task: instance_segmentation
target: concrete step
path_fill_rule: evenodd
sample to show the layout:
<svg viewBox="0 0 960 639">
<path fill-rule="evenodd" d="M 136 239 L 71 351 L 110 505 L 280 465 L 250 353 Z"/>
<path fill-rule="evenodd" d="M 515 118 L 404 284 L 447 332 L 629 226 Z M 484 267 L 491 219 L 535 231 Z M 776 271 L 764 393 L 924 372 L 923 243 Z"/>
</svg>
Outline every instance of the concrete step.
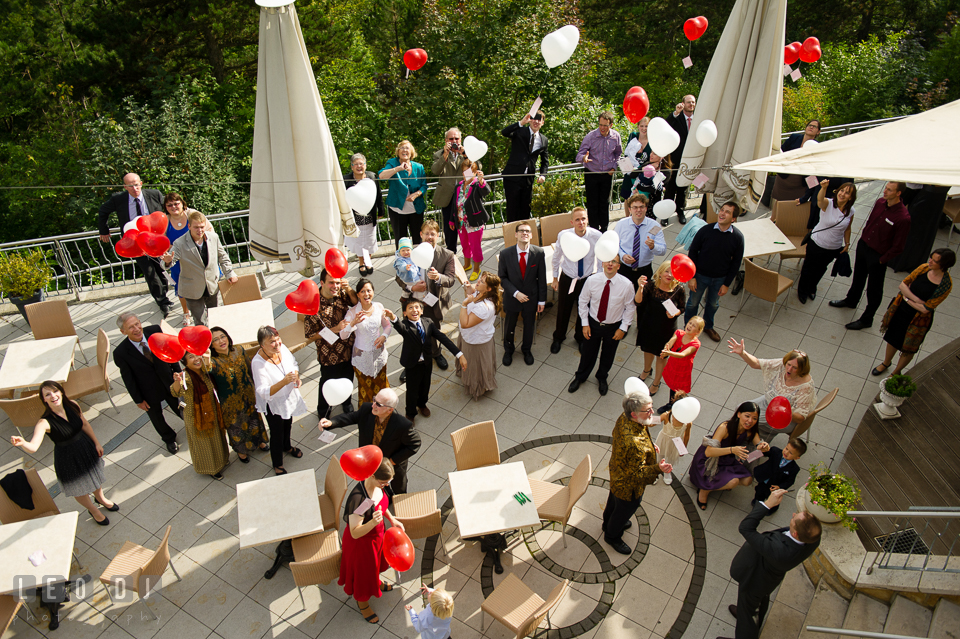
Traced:
<svg viewBox="0 0 960 639">
<path fill-rule="evenodd" d="M 928 636 L 932 639 L 960 639 L 960 606 L 946 599 L 941 599 L 935 608 L 933 613 Z"/>
<path fill-rule="evenodd" d="M 933 613 L 928 609 L 904 597 L 895 596 L 888 613 L 883 632 L 890 634 L 895 634 L 919 637 L 927 637 Z"/>
<path fill-rule="evenodd" d="M 857 591 L 850 603 L 842 627 L 846 629 L 874 632 L 883 632 L 889 609 L 886 604 Z"/>
<path fill-rule="evenodd" d="M 850 603 L 822 582 L 818 586 L 805 620 L 803 628 L 799 635 L 799 639 L 837 639 L 838 635 L 815 633 L 806 630 L 806 625 L 811 625 L 832 628 L 841 628 Z"/>
</svg>

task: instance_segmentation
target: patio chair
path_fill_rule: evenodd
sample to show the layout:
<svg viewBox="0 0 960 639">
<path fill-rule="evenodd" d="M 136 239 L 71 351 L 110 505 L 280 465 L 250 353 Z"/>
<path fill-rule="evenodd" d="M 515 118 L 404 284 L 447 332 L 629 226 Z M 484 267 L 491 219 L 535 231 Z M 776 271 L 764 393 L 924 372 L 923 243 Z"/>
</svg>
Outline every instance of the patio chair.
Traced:
<svg viewBox="0 0 960 639">
<path fill-rule="evenodd" d="M 36 340 L 60 337 L 77 336 L 76 330 L 66 302 L 62 300 L 50 300 L 29 304 L 25 308 L 29 323 Z M 78 348 L 86 364 L 88 360 L 80 347 L 78 338 Z"/>
<path fill-rule="evenodd" d="M 570 516 L 575 505 L 585 493 L 592 476 L 592 463 L 590 455 L 586 455 L 574 472 L 567 486 L 533 479 L 529 480 L 531 487 L 532 495 L 540 519 L 556 522 L 562 524 L 562 537 L 564 549 L 567 546 L 565 532 Z"/>
<path fill-rule="evenodd" d="M 795 248 L 778 253 L 778 273 L 784 259 L 804 259 L 806 252 L 806 246 L 801 243 L 808 230 L 807 225 L 810 213 L 810 203 L 798 204 L 792 201 L 777 201 L 772 217 L 779 230 L 794 244 Z"/>
<path fill-rule="evenodd" d="M 6 632 L 17 617 L 18 611 L 23 604 L 22 600 L 11 595 L 0 595 L 0 625 L 2 625 L 2 629 L 0 629 L 0 635 L 6 636 Z"/>
<path fill-rule="evenodd" d="M 481 631 L 485 624 L 485 615 L 489 614 L 515 634 L 517 639 L 528 636 L 538 628 L 543 619 L 547 618 L 548 630 L 550 627 L 549 614 L 565 593 L 570 580 L 565 579 L 554 588 L 546 600 L 540 597 L 512 573 L 509 573 L 485 600 L 481 606 Z"/>
<path fill-rule="evenodd" d="M 119 415 L 119 410 L 116 406 L 110 394 L 110 382 L 107 370 L 107 364 L 109 360 L 110 344 L 109 337 L 102 329 L 98 329 L 97 344 L 97 364 L 69 372 L 67 380 L 63 385 L 68 396 L 74 399 L 102 391 L 106 393 L 109 401 Z"/>
<path fill-rule="evenodd" d="M 173 570 L 178 582 L 182 580 L 171 562 L 168 542 L 172 527 L 168 525 L 162 540 L 156 550 L 152 550 L 126 540 L 121 549 L 100 576 L 100 581 L 104 586 L 113 605 L 113 599 L 110 589 L 110 585 L 122 585 L 124 589 L 137 593 L 153 620 L 157 622 L 158 618 L 145 603 L 154 589 L 161 584 L 161 578 L 168 566 Z"/>
<path fill-rule="evenodd" d="M 465 427 L 451 433 L 451 438 L 458 472 L 459 471 L 500 464 L 500 455 L 494 421 L 485 421 Z"/>
<path fill-rule="evenodd" d="M 304 322 L 305 316 L 301 314 L 297 314 L 297 320 L 293 323 L 277 330 L 284 345 L 294 354 L 303 348 L 319 339 L 319 335 L 309 339 L 305 337 Z"/>
<path fill-rule="evenodd" d="M 395 496 L 394 501 L 395 518 L 403 523 L 407 535 L 412 539 L 420 539 L 438 535 L 441 550 L 446 554 L 442 532 L 441 512 L 437 505 L 436 491 L 432 489 L 426 491 L 404 494 Z"/>
<path fill-rule="evenodd" d="M 221 279 L 218 283 L 219 289 L 224 305 L 234 304 L 262 299 L 262 296 L 259 284 L 259 279 L 255 273 L 239 276 L 237 283 L 231 284 L 227 279 Z"/>
<path fill-rule="evenodd" d="M 954 198 L 947 199 L 943 207 L 943 213 L 951 220 L 950 229 L 948 233 L 948 245 L 952 238 L 952 232 L 956 223 L 960 222 L 960 197 L 952 197 Z"/>
<path fill-rule="evenodd" d="M 806 434 L 806 439 L 809 443 L 809 429 L 818 413 L 826 409 L 834 400 L 839 392 L 839 388 L 834 388 L 829 394 L 819 401 L 817 405 L 804 420 L 797 425 L 793 432 L 789 434 L 789 438 L 797 438 L 801 435 Z"/>
<path fill-rule="evenodd" d="M 571 228 L 571 215 L 568 213 L 561 213 L 540 218 L 541 231 L 540 246 L 548 246 L 556 242 L 561 231 Z"/>
<path fill-rule="evenodd" d="M 288 564 L 299 592 L 303 609 L 306 610 L 302 588 L 311 585 L 327 584 L 339 577 L 340 563 L 342 553 L 339 536 L 337 530 L 332 529 L 292 539 L 292 543 L 295 560 Z"/>
<path fill-rule="evenodd" d="M 530 224 L 532 233 L 530 242 L 534 245 L 541 246 L 540 241 L 540 236 L 536 218 L 505 223 L 502 225 L 504 244 L 504 249 L 516 245 L 516 236 L 515 234 L 516 228 L 520 223 L 525 222 Z"/>
<path fill-rule="evenodd" d="M 61 514 L 58 508 L 35 468 L 24 469 L 27 479 L 32 489 L 32 496 L 34 504 L 34 510 L 26 510 L 21 508 L 8 497 L 5 491 L 0 490 L 0 523 L 7 524 L 21 522 L 44 517 L 48 517 Z"/>
<path fill-rule="evenodd" d="M 324 482 L 324 492 L 318 496 L 324 530 L 339 530 L 341 507 L 348 485 L 347 477 L 340 465 L 338 457 L 334 455 L 328 465 Z"/>
<path fill-rule="evenodd" d="M 26 431 L 28 438 L 45 410 L 44 404 L 39 400 L 37 390 L 22 394 L 19 399 L 0 399 L 0 409 L 4 410 L 22 437 Z"/>
<path fill-rule="evenodd" d="M 777 305 L 777 300 L 782 293 L 791 289 L 794 281 L 773 271 L 758 266 L 749 258 L 743 261 L 745 273 L 744 282 L 744 293 L 748 293 L 772 303 L 772 307 L 768 325 L 774 320 Z M 744 294 L 741 299 L 740 310 L 748 295 Z"/>
</svg>

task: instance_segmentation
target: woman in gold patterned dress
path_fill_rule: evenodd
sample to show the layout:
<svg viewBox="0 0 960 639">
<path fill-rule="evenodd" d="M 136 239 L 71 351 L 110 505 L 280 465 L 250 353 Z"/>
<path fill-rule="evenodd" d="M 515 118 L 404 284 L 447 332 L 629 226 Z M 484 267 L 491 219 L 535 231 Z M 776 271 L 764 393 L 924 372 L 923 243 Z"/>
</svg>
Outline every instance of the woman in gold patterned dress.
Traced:
<svg viewBox="0 0 960 639">
<path fill-rule="evenodd" d="M 242 348 L 234 345 L 232 339 L 226 331 L 219 327 L 213 327 L 209 373 L 215 385 L 226 426 L 229 444 L 236 451 L 241 462 L 249 463 L 249 453 L 258 448 L 263 451 L 269 451 L 268 434 L 256 409 L 255 392 L 249 359 Z"/>
<path fill-rule="evenodd" d="M 214 384 L 206 370 L 202 358 L 188 352 L 183 359 L 185 372 L 174 373 L 174 381 L 171 387 L 171 393 L 176 397 L 183 398 L 185 402 L 184 421 L 192 463 L 197 473 L 210 475 L 219 480 L 223 478 L 221 472 L 227 465 L 229 458 L 229 451 L 224 434 L 225 426 L 220 404 L 214 392 Z"/>
</svg>

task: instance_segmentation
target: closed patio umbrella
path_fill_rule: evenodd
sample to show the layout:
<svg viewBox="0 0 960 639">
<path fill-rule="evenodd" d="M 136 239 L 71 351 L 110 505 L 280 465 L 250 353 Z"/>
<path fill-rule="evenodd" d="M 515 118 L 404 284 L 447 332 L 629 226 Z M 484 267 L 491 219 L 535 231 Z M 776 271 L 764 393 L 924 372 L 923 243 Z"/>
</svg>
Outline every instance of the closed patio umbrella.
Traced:
<svg viewBox="0 0 960 639">
<path fill-rule="evenodd" d="M 286 272 L 303 271 L 314 264 L 323 264 L 325 249 L 340 245 L 342 234 L 355 236 L 357 231 L 346 197 L 338 160 L 294 5 L 287 0 L 257 0 L 260 7 L 260 30 L 257 91 L 251 177 L 249 227 L 251 249 L 263 260 L 279 259 Z"/>
</svg>

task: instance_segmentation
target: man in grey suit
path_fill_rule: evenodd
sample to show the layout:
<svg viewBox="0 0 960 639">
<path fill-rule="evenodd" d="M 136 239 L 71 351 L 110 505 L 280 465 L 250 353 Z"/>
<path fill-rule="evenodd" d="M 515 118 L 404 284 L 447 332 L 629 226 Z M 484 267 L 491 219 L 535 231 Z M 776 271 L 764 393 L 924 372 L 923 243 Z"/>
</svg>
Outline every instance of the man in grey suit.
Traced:
<svg viewBox="0 0 960 639">
<path fill-rule="evenodd" d="M 198 211 L 193 211 L 188 218 L 189 233 L 182 236 L 174 242 L 170 249 L 164 256 L 164 264 L 168 269 L 176 260 L 180 262 L 181 268 L 178 285 L 180 296 L 185 300 L 188 310 L 185 316 L 185 323 L 189 325 L 189 317 L 198 324 L 206 324 L 206 309 L 218 306 L 219 298 L 218 278 L 220 269 L 231 283 L 236 283 L 238 278 L 233 271 L 231 262 L 216 233 L 211 230 L 205 231 L 207 221 L 204 215 Z"/>
<path fill-rule="evenodd" d="M 454 196 L 456 186 L 462 175 L 460 168 L 464 155 L 461 139 L 462 133 L 456 128 L 451 128 L 446 132 L 444 147 L 433 154 L 432 173 L 440 178 L 432 198 L 433 205 L 442 210 L 442 223 L 445 247 L 454 254 L 457 252 L 456 207 Z"/>
<path fill-rule="evenodd" d="M 503 249 L 499 256 L 498 274 L 504 291 L 503 302 L 505 317 L 503 366 L 511 366 L 514 349 L 514 338 L 518 317 L 522 314 L 524 323 L 522 349 L 526 365 L 532 365 L 534 360 L 531 350 L 535 330 L 537 314 L 543 311 L 546 303 L 547 277 L 544 252 L 542 248 L 531 244 L 532 229 L 529 223 L 521 222 L 515 229 L 517 242 L 514 246 Z"/>
<path fill-rule="evenodd" d="M 739 584 L 737 605 L 729 605 L 729 611 L 737 618 L 735 639 L 757 639 L 762 622 L 768 608 L 771 594 L 781 583 L 786 573 L 811 556 L 820 543 L 822 528 L 818 518 L 807 512 L 793 513 L 789 527 L 761 533 L 756 530 L 762 518 L 780 504 L 786 489 L 773 490 L 766 501 L 757 503 L 751 512 L 740 524 L 739 532 L 746 540 L 732 562 L 730 574 Z"/>
</svg>

